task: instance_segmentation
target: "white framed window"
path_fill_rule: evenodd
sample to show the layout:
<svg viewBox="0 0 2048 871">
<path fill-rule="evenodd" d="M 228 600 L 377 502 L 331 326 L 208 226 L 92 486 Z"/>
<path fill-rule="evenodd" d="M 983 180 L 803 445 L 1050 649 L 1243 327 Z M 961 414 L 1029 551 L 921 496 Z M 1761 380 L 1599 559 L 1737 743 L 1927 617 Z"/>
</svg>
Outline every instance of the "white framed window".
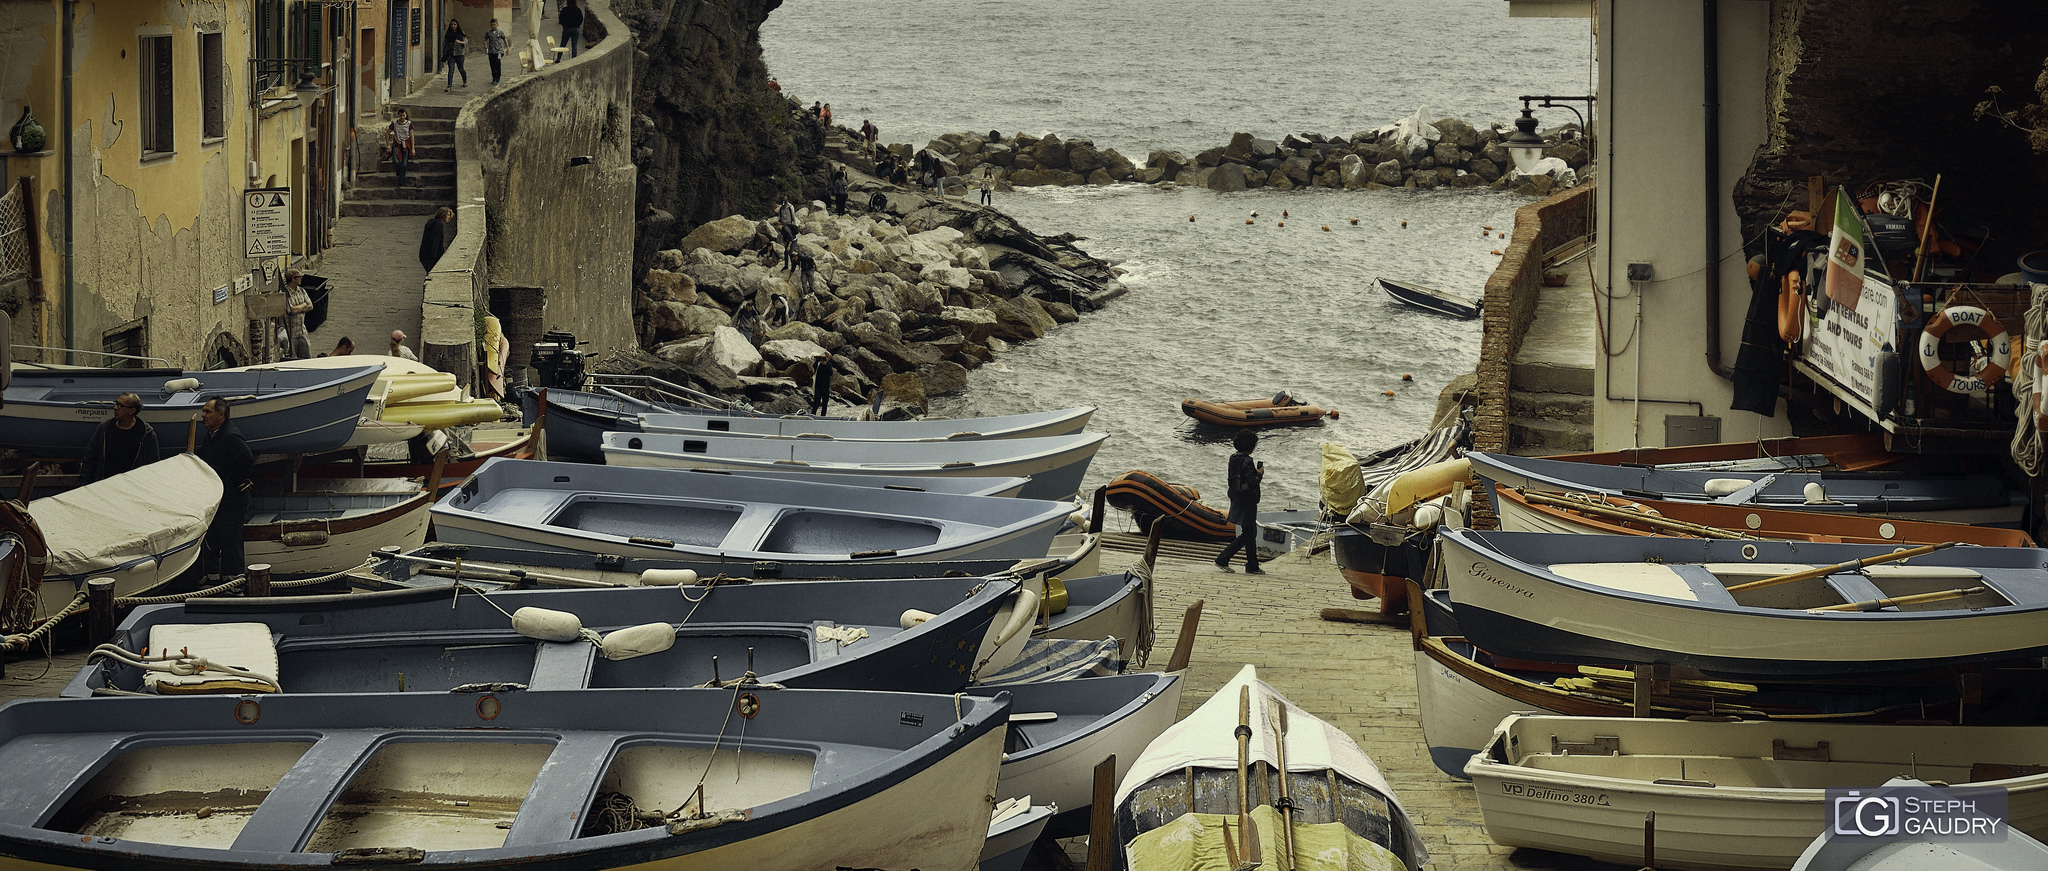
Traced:
<svg viewBox="0 0 2048 871">
<path fill-rule="evenodd" d="M 138 67 L 140 75 L 139 98 L 142 154 L 144 158 L 175 153 L 175 125 L 174 54 L 171 36 L 167 33 L 146 33 L 139 36 Z"/>
</svg>

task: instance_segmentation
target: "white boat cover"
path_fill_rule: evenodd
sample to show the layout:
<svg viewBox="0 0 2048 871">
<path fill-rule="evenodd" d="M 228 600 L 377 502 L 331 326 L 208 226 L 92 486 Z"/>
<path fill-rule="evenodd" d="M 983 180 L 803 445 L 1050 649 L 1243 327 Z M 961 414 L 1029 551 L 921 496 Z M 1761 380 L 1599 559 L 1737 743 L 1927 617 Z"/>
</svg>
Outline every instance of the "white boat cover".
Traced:
<svg viewBox="0 0 2048 871">
<path fill-rule="evenodd" d="M 1140 786 L 1161 775 L 1191 767 L 1235 770 L 1238 762 L 1235 737 L 1241 686 L 1253 687 L 1250 714 L 1253 735 L 1248 760 L 1278 765 L 1273 731 L 1265 727 L 1269 705 L 1281 704 L 1288 708 L 1287 770 L 1294 772 L 1333 769 L 1378 791 L 1399 809 L 1401 803 L 1377 767 L 1350 736 L 1287 700 L 1268 684 L 1258 680 L 1254 666 L 1247 664 L 1236 676 L 1187 717 L 1168 728 L 1144 750 L 1119 785 L 1114 800 L 1119 807 Z"/>
<path fill-rule="evenodd" d="M 113 570 L 139 558 L 161 556 L 203 536 L 222 499 L 222 484 L 216 473 L 194 454 L 184 453 L 56 495 L 32 501 L 27 508 L 44 533 L 49 549 L 49 577 L 78 576 Z"/>
</svg>

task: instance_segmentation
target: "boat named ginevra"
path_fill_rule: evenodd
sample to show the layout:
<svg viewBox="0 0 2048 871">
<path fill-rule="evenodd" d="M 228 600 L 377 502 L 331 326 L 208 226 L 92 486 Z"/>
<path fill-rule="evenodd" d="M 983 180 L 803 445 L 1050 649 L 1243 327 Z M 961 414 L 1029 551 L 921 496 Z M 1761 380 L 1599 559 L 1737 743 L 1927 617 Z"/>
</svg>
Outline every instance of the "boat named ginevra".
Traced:
<svg viewBox="0 0 2048 871">
<path fill-rule="evenodd" d="M 986 841 L 1004 738 L 1008 698 L 750 687 L 22 700 L 0 708 L 0 763 L 12 781 L 0 794 L 0 866 L 151 871 L 367 865 L 448 869 L 661 869 L 665 871 L 867 868 L 972 868 Z"/>
</svg>

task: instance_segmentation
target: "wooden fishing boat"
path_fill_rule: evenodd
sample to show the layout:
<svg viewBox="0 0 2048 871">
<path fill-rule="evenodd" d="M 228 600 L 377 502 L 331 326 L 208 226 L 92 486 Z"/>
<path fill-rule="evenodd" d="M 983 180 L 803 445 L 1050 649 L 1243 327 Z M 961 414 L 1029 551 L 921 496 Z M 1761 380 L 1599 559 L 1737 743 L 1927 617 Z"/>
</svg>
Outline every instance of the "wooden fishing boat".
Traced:
<svg viewBox="0 0 2048 871">
<path fill-rule="evenodd" d="M 1902 836 L 1897 838 L 1835 837 L 1829 831 L 1815 837 L 1792 867 L 1792 871 L 1925 871 L 1929 869 L 1975 869 L 1979 871 L 1999 871 L 2003 869 L 2048 868 L 2048 845 L 2021 831 L 2004 829 L 1997 840 L 1961 840 L 1952 835 L 1926 834 Z M 1884 788 L 1907 787 L 1928 788 L 1929 783 L 1910 777 L 1894 777 L 1884 783 Z"/>
<path fill-rule="evenodd" d="M 1778 508 L 1818 512 L 1880 515 L 1887 517 L 2013 527 L 2020 523 L 2028 502 L 2024 493 L 2011 488 L 2001 476 L 1988 474 L 1901 475 L 1795 470 L 1737 474 L 1722 472 L 1615 466 L 1476 452 L 1465 457 L 1490 492 L 1504 487 L 1560 492 L 1584 492 L 1615 496 Z"/>
<path fill-rule="evenodd" d="M 526 428 L 478 428 L 469 433 L 460 450 L 460 455 L 449 459 L 441 465 L 438 493 L 443 494 L 458 487 L 491 458 L 524 459 L 534 456 L 534 431 Z M 402 478 L 429 479 L 433 477 L 435 465 L 431 462 L 391 461 L 373 460 L 359 452 L 338 456 L 332 454 L 300 466 L 295 473 L 298 478 Z"/>
<path fill-rule="evenodd" d="M 431 508 L 440 541 L 649 557 L 689 555 L 702 559 L 773 560 L 787 563 L 924 562 L 983 557 L 1032 558 L 1042 556 L 1073 508 L 1070 503 L 901 491 L 753 478 L 715 478 L 678 471 L 500 459 L 487 462 L 464 486 Z"/>
<path fill-rule="evenodd" d="M 745 437 L 693 434 L 617 432 L 604 434 L 603 449 L 607 465 L 667 468 L 787 469 L 866 475 L 976 477 L 1027 477 L 1032 480 L 1018 494 L 1026 499 L 1066 499 L 1074 496 L 1088 467 L 1107 435 L 1083 433 L 1052 437 L 940 442 L 838 441 L 772 437 Z"/>
<path fill-rule="evenodd" d="M 1926 546 L 1900 552 L 1881 545 L 1542 534 L 1445 529 L 1437 534 L 1441 558 L 1462 629 L 1468 637 L 1498 655 L 1563 662 L 1671 664 L 1723 675 L 1814 677 L 1879 672 L 2037 655 L 2048 650 L 2048 554 L 2031 548 Z"/>
<path fill-rule="evenodd" d="M 194 371 L 171 369 L 67 369 L 14 371 L 0 408 L 0 446 L 15 448 L 25 457 L 77 459 L 100 423 L 111 415 L 115 399 L 124 392 L 138 393 L 144 404 L 137 417 L 155 428 L 165 457 L 182 449 L 191 426 L 206 399 L 225 398 L 233 402 L 231 417 L 253 451 L 259 454 L 309 453 L 337 449 L 354 435 L 365 400 L 382 370 L 379 365 L 330 370 Z"/>
<path fill-rule="evenodd" d="M 1025 796 L 1055 805 L 1059 810 L 1046 829 L 1053 838 L 1087 835 L 1093 800 L 1093 770 L 1102 760 L 1114 754 L 1119 778 L 1128 771 L 1144 749 L 1175 721 L 1178 716 L 1182 674 L 1149 672 L 1037 683 L 1009 684 L 971 692 L 1001 691 L 1011 696 L 1011 716 L 997 796 L 999 800 Z"/>
<path fill-rule="evenodd" d="M 366 400 L 354 433 L 341 449 L 399 442 L 414 438 L 423 432 L 500 420 L 506 409 L 493 400 L 476 398 L 457 385 L 454 374 L 439 371 L 421 362 L 380 355 L 357 354 L 284 361 L 216 371 L 229 372 L 258 372 L 292 370 L 332 370 L 379 366 L 383 368 Z"/>
<path fill-rule="evenodd" d="M 1316 406 L 1298 402 L 1283 392 L 1274 398 L 1231 401 L 1217 401 L 1189 398 L 1182 400 L 1181 409 L 1185 415 L 1203 423 L 1221 426 L 1240 427 L 1255 427 L 1320 423 L 1323 418 L 1338 419 L 1339 413 L 1334 409 L 1326 410 Z"/>
<path fill-rule="evenodd" d="M 1104 488 L 1107 505 L 1130 512 L 1142 532 L 1149 533 L 1154 524 L 1163 524 L 1163 536 L 1168 539 L 1194 541 L 1229 541 L 1235 537 L 1236 529 L 1223 512 L 1201 501 L 1199 491 L 1191 486 L 1169 483 L 1148 472 L 1134 469 L 1111 480 Z"/>
<path fill-rule="evenodd" d="M 1476 319 L 1482 311 L 1480 302 L 1410 282 L 1387 279 L 1380 276 L 1376 281 L 1386 294 L 1398 302 L 1429 311 L 1461 319 Z"/>
<path fill-rule="evenodd" d="M 309 479 L 296 489 L 273 488 L 267 479 L 253 489 L 243 533 L 245 561 L 250 564 L 269 564 L 273 579 L 303 578 L 337 573 L 362 563 L 366 555 L 382 547 L 416 548 L 424 544 L 428 530 L 429 510 L 439 491 L 418 480 L 405 478 Z"/>
<path fill-rule="evenodd" d="M 639 417 L 643 414 L 695 414 L 720 418 L 781 417 L 753 412 L 730 409 L 707 409 L 638 399 L 609 388 L 599 388 L 599 393 L 557 388 L 535 389 L 522 387 L 515 390 L 520 402 L 523 424 L 530 427 L 546 421 L 548 458 L 600 463 L 605 461 L 601 438 L 608 432 L 642 432 Z M 821 419 L 798 415 L 798 419 Z"/>
<path fill-rule="evenodd" d="M 1753 538 L 1869 544 L 1926 544 L 1948 541 L 1986 546 L 2035 547 L 2033 539 L 2021 530 L 1843 514 L 1585 494 L 1496 489 L 1494 507 L 1502 531 L 1648 536 L 1657 535 L 1704 538 Z"/>
<path fill-rule="evenodd" d="M 1840 435 L 1772 438 L 1753 441 L 1667 447 L 1634 447 L 1611 451 L 1552 455 L 1547 459 L 1606 465 L 1652 466 L 1679 470 L 1683 469 L 1757 472 L 1802 469 L 1837 471 L 1867 471 L 1917 463 L 1916 455 L 1887 451 L 1882 433 Z"/>
<path fill-rule="evenodd" d="M 1944 670 L 1883 676 L 1866 682 L 1798 683 L 1760 683 L 1719 680 L 1677 667 L 1652 684 L 1648 705 L 1637 712 L 1633 670 L 1623 666 L 1597 666 L 1509 660 L 1480 649 L 1457 631 L 1447 590 L 1411 587 L 1410 597 L 1424 604 L 1412 612 L 1419 719 L 1432 762 L 1446 775 L 1463 780 L 1466 762 L 1486 744 L 1496 725 L 1509 714 L 1529 712 L 1592 717 L 1654 716 L 1664 718 L 1708 717 L 1810 721 L 1887 722 L 1910 720 L 1961 722 L 1960 674 Z M 2000 687 L 1985 698 L 1999 701 L 2005 686 L 2034 680 L 2037 670 L 2027 669 L 2008 677 L 2001 672 L 1972 674 L 1977 686 Z M 1971 707 L 1968 720 L 1981 723 L 1989 702 Z"/>
<path fill-rule="evenodd" d="M 1073 568 L 1095 551 L 1099 538 L 1091 536 L 1088 541 L 1056 558 L 952 560 L 932 563 L 900 562 L 785 563 L 773 561 L 702 561 L 621 557 L 616 555 L 513 550 L 499 547 L 438 543 L 402 552 L 394 548 L 376 554 L 376 565 L 350 576 L 351 584 L 367 590 L 430 589 L 446 592 L 456 582 L 482 590 L 548 588 L 667 586 L 736 580 L 751 581 L 823 581 L 986 576 L 1012 573 L 1022 575 L 1045 603 L 1045 614 L 1032 637 L 1096 641 L 1114 639 L 1122 662 L 1144 662 L 1154 642 L 1151 575 L 1143 566 L 1129 572 L 1101 575 L 1076 575 Z"/>
<path fill-rule="evenodd" d="M 1031 480 L 1021 477 L 981 477 L 894 475 L 869 475 L 806 470 L 798 468 L 693 468 L 676 470 L 698 475 L 756 478 L 857 487 L 872 487 L 892 490 L 980 496 L 1017 497 Z"/>
<path fill-rule="evenodd" d="M 222 486 L 217 474 L 194 454 L 177 454 L 133 470 L 27 503 L 27 512 L 40 528 L 48 553 L 35 608 L 36 620 L 52 617 L 72 601 L 92 578 L 113 577 L 116 597 L 140 595 L 172 581 L 198 561 L 203 537 L 221 501 Z"/>
<path fill-rule="evenodd" d="M 646 868 L 685 871 L 744 868 L 967 868 L 974 865 L 987 839 L 1008 701 L 967 696 L 753 687 L 719 688 L 27 700 L 0 707 L 0 763 L 17 776 L 0 800 L 0 860 L 26 866 L 104 871 L 167 871 L 174 868 L 267 869 L 296 866 L 400 863 L 450 869 Z"/>
<path fill-rule="evenodd" d="M 952 419 L 928 419 L 889 421 L 736 416 L 681 413 L 644 413 L 638 416 L 642 433 L 720 434 L 738 436 L 775 436 L 839 440 L 940 441 L 1051 437 L 1082 432 L 1095 410 L 1094 405 L 1014 415 Z"/>
<path fill-rule="evenodd" d="M 1126 867 L 1141 871 L 1195 868 L 1195 856 L 1230 855 L 1230 866 L 1285 854 L 1290 861 L 1276 866 L 1308 870 L 1420 868 L 1429 856 L 1400 802 L 1376 766 L 1351 737 L 1292 704 L 1257 677 L 1253 666 L 1248 665 L 1186 718 L 1165 730 L 1136 761 L 1115 790 L 1115 838 Z M 1316 796 L 1315 801 L 1293 801 L 1292 796 Z"/>
<path fill-rule="evenodd" d="M 115 692 L 170 694 L 265 692 L 315 693 L 443 692 L 475 684 L 518 685 L 536 690 L 699 686 L 752 673 L 762 682 L 795 687 L 951 692 L 962 689 L 978 669 L 999 669 L 1020 650 L 1039 603 L 1015 578 L 996 576 L 714 586 L 678 594 L 675 588 L 364 593 L 334 596 L 208 599 L 138 608 L 110 642 L 124 654 L 93 657 L 62 693 L 72 698 Z M 167 670 L 190 656 L 254 671 L 258 677 L 214 669 L 184 676 Z M 919 623 L 903 620 L 905 611 L 923 612 Z"/>
<path fill-rule="evenodd" d="M 1033 847 L 1057 809 L 1053 806 L 1033 804 L 1030 795 L 998 802 L 992 814 L 988 837 L 979 859 L 976 871 L 1022 871 Z"/>
<path fill-rule="evenodd" d="M 1613 862 L 1640 862 L 1647 814 L 1654 812 L 1656 867 L 1676 869 L 1782 869 L 1790 867 L 1831 818 L 1826 788 L 1876 788 L 1900 773 L 1984 794 L 2004 790 L 2010 829 L 2038 837 L 2048 830 L 2048 772 L 2048 730 L 2041 727 L 1908 725 L 1511 716 L 1499 724 L 1487 746 L 1467 764 L 1488 835 L 1498 844 L 1560 851 Z"/>
</svg>

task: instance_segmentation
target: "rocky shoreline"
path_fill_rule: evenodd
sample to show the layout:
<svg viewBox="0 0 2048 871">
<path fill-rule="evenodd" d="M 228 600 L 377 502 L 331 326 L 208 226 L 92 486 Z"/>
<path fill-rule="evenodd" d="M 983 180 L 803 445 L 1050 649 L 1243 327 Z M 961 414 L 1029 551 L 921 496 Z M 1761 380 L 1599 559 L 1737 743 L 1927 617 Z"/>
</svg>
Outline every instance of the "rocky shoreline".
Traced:
<svg viewBox="0 0 2048 871">
<path fill-rule="evenodd" d="M 1119 268 L 1078 249 L 1070 235 L 1039 236 L 996 209 L 972 204 L 957 182 L 948 186 L 956 197 L 922 193 L 874 177 L 875 164 L 853 130 L 821 129 L 823 156 L 849 174 L 849 211 L 835 215 L 819 200 L 799 210 L 797 248 L 817 263 L 813 288 L 805 291 L 797 272 L 784 268 L 774 220 L 735 215 L 700 224 L 671 248 L 656 253 L 635 294 L 634 313 L 641 350 L 612 350 L 592 361 L 598 372 L 652 376 L 773 414 L 802 413 L 816 368 L 830 362 L 835 403 L 863 407 L 879 395 L 883 418 L 920 416 L 928 396 L 961 391 L 968 371 L 992 360 L 1012 343 L 1041 337 L 1123 293 Z M 1540 175 L 1505 171 L 1504 127 L 1476 128 L 1455 118 L 1424 122 L 1420 112 L 1398 124 L 1341 138 L 1293 135 L 1277 142 L 1240 133 L 1228 144 L 1187 157 L 1176 151 L 1154 151 L 1142 167 L 1083 138 L 948 134 L 927 146 L 951 178 L 977 178 L 985 166 L 999 189 L 1030 185 L 1140 183 L 1196 186 L 1219 191 L 1321 187 L 1353 190 L 1490 186 L 1536 197 L 1575 183 L 1588 154 L 1574 125 L 1546 133 L 1554 143 Z M 886 145 L 901 160 L 913 158 L 911 145 Z M 807 121 L 810 115 L 792 102 L 792 120 Z"/>
<path fill-rule="evenodd" d="M 695 227 L 674 249 L 658 252 L 635 297 L 635 318 L 645 351 L 609 351 L 592 362 L 595 371 L 652 376 L 774 413 L 801 413 L 815 367 L 829 360 L 835 373 L 832 395 L 838 403 L 866 405 L 877 388 L 882 392 L 884 418 L 921 415 L 926 396 L 961 390 L 968 370 L 989 362 L 1014 342 L 1038 338 L 1125 292 L 1114 266 L 1074 248 L 1071 236 L 1039 237 L 999 211 L 957 199 L 906 192 L 853 170 L 850 213 L 835 216 L 819 201 L 799 210 L 797 247 L 817 262 L 814 288 L 804 293 L 797 273 L 781 268 L 774 221 L 734 215 Z M 735 319 L 748 301 L 762 322 L 750 337 Z M 883 194 L 884 208 L 865 208 L 876 191 Z"/>
<path fill-rule="evenodd" d="M 1505 123 L 1479 127 L 1457 118 L 1424 119 L 1424 109 L 1394 124 L 1345 136 L 1293 134 L 1276 141 L 1238 132 L 1229 143 L 1189 155 L 1177 150 L 1153 150 L 1140 166 L 1112 148 L 1098 149 L 1091 140 L 1054 135 L 947 133 L 923 147 L 943 164 L 949 177 L 977 182 L 985 168 L 1002 191 L 1014 187 L 1169 183 L 1226 192 L 1258 188 L 1286 190 L 1308 187 L 1349 190 L 1493 187 L 1537 198 L 1576 184 L 1592 156 L 1576 123 L 1544 131 L 1548 158 L 1535 174 L 1518 173 L 1502 142 L 1514 129 Z M 876 166 L 860 148 L 842 147 L 830 157 L 872 173 Z M 896 142 L 885 147 L 900 160 L 914 159 L 915 147 Z M 827 143 L 856 141 L 857 134 L 840 127 Z"/>
</svg>

